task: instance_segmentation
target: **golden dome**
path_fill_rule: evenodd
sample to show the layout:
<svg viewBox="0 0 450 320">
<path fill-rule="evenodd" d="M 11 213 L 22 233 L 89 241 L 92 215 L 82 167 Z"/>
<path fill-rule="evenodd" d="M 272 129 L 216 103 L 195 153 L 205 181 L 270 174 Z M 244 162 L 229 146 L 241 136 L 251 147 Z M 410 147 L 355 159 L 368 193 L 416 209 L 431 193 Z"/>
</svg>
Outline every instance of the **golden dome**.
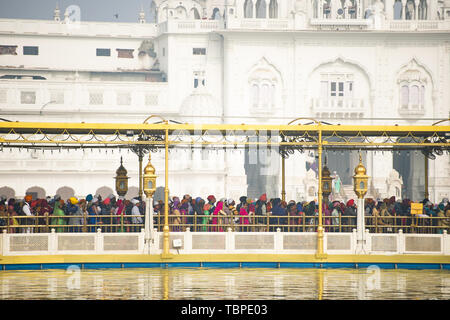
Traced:
<svg viewBox="0 0 450 320">
<path fill-rule="evenodd" d="M 144 175 L 155 175 L 155 169 L 151 163 L 151 152 L 149 152 L 149 161 L 144 169 Z"/>
<path fill-rule="evenodd" d="M 366 175 L 366 169 L 363 164 L 361 154 L 359 156 L 359 163 L 357 167 L 354 169 L 355 175 L 362 176 Z"/>
</svg>

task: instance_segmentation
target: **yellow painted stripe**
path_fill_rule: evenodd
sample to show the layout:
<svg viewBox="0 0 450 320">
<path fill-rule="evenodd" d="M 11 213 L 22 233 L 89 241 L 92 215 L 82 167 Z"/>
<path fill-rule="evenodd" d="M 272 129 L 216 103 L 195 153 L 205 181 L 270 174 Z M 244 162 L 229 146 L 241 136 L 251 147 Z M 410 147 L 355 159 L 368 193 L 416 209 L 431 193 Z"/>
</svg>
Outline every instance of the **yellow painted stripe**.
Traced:
<svg viewBox="0 0 450 320">
<path fill-rule="evenodd" d="M 162 259 L 160 255 L 114 255 L 48 255 L 14 256 L 0 256 L 0 264 L 42 264 L 65 263 L 166 263 L 189 262 L 296 262 L 300 263 L 304 262 L 311 263 L 409 263 L 426 264 L 430 263 L 443 264 L 450 264 L 450 255 L 344 255 L 328 255 L 323 259 L 317 259 L 315 255 L 277 254 L 212 254 L 173 255 L 168 259 Z"/>
<path fill-rule="evenodd" d="M 7 129 L 13 129 L 21 133 L 24 129 L 28 132 L 34 132 L 39 129 L 46 130 L 56 130 L 59 132 L 65 129 L 72 133 L 82 132 L 86 133 L 92 130 L 113 134 L 118 130 L 122 131 L 127 130 L 164 130 L 169 129 L 169 131 L 178 130 L 186 130 L 190 132 L 194 132 L 201 129 L 211 131 L 215 130 L 223 132 L 228 130 L 237 131 L 241 130 L 246 131 L 252 130 L 267 131 L 275 130 L 290 131 L 316 131 L 320 128 L 323 132 L 336 132 L 337 134 L 348 133 L 353 133 L 370 134 L 376 136 L 380 136 L 384 133 L 419 132 L 425 133 L 442 132 L 450 132 L 450 126 L 446 125 L 420 125 L 413 126 L 401 125 L 319 125 L 284 125 L 238 124 L 165 124 L 150 124 L 116 123 L 71 123 L 33 122 L 0 122 L 0 128 L 3 132 Z"/>
</svg>

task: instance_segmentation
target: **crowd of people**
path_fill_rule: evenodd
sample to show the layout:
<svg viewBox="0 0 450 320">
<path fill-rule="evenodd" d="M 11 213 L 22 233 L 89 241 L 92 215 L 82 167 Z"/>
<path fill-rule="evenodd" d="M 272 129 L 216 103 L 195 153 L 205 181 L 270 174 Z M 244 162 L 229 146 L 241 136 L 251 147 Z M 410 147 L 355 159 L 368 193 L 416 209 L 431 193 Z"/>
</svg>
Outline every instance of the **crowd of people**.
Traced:
<svg viewBox="0 0 450 320">
<path fill-rule="evenodd" d="M 31 195 L 27 195 L 23 200 L 0 198 L 0 226 L 7 229 L 9 233 L 22 232 L 49 232 L 54 228 L 56 232 L 94 232 L 99 228 L 104 232 L 140 232 L 145 220 L 145 202 L 138 197 L 129 200 L 112 194 L 105 198 L 90 194 L 83 198 L 71 197 L 64 202 L 59 195 L 33 200 Z M 204 199 L 200 197 L 194 198 L 187 194 L 180 199 L 177 195 L 168 200 L 170 231 L 184 231 L 189 227 L 191 231 L 222 232 L 230 228 L 234 231 L 246 232 L 253 231 L 275 231 L 279 228 L 283 231 L 316 232 L 318 224 L 318 201 L 284 201 L 279 198 L 268 199 L 265 193 L 256 200 L 245 196 L 240 197 L 238 203 L 231 199 L 224 198 L 217 200 L 213 194 Z M 442 233 L 450 227 L 450 205 L 447 197 L 435 205 L 427 199 L 423 199 L 423 213 L 418 215 L 411 214 L 411 200 L 397 200 L 392 197 L 381 200 L 365 199 L 364 211 L 366 228 L 373 232 L 396 232 L 400 229 L 410 232 Z M 325 198 L 322 204 L 323 225 L 325 232 L 350 232 L 356 228 L 357 216 L 356 202 L 352 199 L 345 202 L 339 201 L 329 201 Z M 161 232 L 164 224 L 164 203 L 160 200 L 154 202 L 152 215 L 155 228 Z"/>
</svg>

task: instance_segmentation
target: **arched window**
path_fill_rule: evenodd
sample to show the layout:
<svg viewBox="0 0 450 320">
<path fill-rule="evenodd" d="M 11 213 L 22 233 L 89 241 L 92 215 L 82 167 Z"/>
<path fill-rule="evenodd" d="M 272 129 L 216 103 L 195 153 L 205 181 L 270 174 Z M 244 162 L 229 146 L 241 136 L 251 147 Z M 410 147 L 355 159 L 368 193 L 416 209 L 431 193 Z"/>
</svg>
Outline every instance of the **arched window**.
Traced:
<svg viewBox="0 0 450 320">
<path fill-rule="evenodd" d="M 184 19 L 183 20 L 187 18 L 187 13 L 186 9 L 182 6 L 178 6 L 175 10 L 176 14 L 176 18 L 180 19 Z"/>
<path fill-rule="evenodd" d="M 270 90 L 269 85 L 265 83 L 265 84 L 262 85 L 261 89 L 260 106 L 263 108 L 267 108 L 269 104 Z"/>
<path fill-rule="evenodd" d="M 275 108 L 276 104 L 276 98 L 275 100 L 276 94 L 276 87 L 273 83 L 270 91 L 270 97 L 271 107 L 274 108 Z"/>
<path fill-rule="evenodd" d="M 398 75 L 397 84 L 398 82 L 399 98 L 400 105 L 399 107 L 400 113 L 409 114 L 424 114 L 425 108 L 424 110 L 425 105 L 430 103 L 431 97 L 430 92 L 433 92 L 433 82 L 430 74 L 423 66 L 419 65 L 415 59 L 412 59 L 408 64 L 404 65 Z"/>
<path fill-rule="evenodd" d="M 257 84 L 253 84 L 252 87 L 252 103 L 253 107 L 258 107 L 259 105 L 259 86 Z"/>
<path fill-rule="evenodd" d="M 210 17 L 214 20 L 219 20 L 220 18 L 220 10 L 218 8 L 214 8 L 213 10 L 212 17 Z"/>
<path fill-rule="evenodd" d="M 152 23 L 157 23 L 157 10 L 155 2 L 152 0 L 150 6 L 150 11 L 149 22 Z"/>
<path fill-rule="evenodd" d="M 278 18 L 278 5 L 277 0 L 270 0 L 269 7 L 269 18 L 275 19 Z"/>
<path fill-rule="evenodd" d="M 406 17 L 405 15 L 406 20 L 411 20 L 415 19 L 415 9 L 416 11 L 414 0 L 408 0 L 406 4 L 406 10 L 405 8 L 406 13 Z"/>
<path fill-rule="evenodd" d="M 417 107 L 419 103 L 419 87 L 416 85 L 412 85 L 410 89 L 410 102 L 413 108 L 417 108 Z"/>
<path fill-rule="evenodd" d="M 266 18 L 266 1 L 264 0 L 258 0 L 256 3 L 256 18 Z"/>
<path fill-rule="evenodd" d="M 253 18 L 253 4 L 252 0 L 246 0 L 244 4 L 244 17 L 247 18 Z"/>
<path fill-rule="evenodd" d="M 402 18 L 402 5 L 401 0 L 396 0 L 394 4 L 394 20 L 401 20 Z"/>
<path fill-rule="evenodd" d="M 261 58 L 258 63 L 254 65 L 249 73 L 247 93 L 248 91 L 248 104 L 257 111 L 268 112 L 274 112 L 276 107 L 283 103 L 280 100 L 280 94 L 283 90 L 283 87 L 281 75 L 277 69 L 264 58 Z"/>
<path fill-rule="evenodd" d="M 401 108 L 406 109 L 408 108 L 409 102 L 409 88 L 407 85 L 403 85 L 401 88 Z"/>
<path fill-rule="evenodd" d="M 190 18 L 193 19 L 201 19 L 200 15 L 197 9 L 196 8 L 192 8 L 190 11 Z"/>
<path fill-rule="evenodd" d="M 424 109 L 425 103 L 425 87 L 426 86 L 422 85 L 420 91 L 420 95 L 419 104 L 421 109 Z"/>
<path fill-rule="evenodd" d="M 420 0 L 420 2 L 418 8 L 418 19 L 422 20 L 426 20 L 427 18 L 427 0 Z"/>
</svg>

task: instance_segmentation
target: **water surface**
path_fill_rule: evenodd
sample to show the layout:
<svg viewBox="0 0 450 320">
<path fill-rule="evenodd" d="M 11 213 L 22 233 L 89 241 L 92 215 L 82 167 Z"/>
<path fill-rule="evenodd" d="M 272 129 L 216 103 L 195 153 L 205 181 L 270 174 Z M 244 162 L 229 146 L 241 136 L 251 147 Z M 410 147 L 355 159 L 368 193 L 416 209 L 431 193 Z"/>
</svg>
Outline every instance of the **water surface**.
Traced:
<svg viewBox="0 0 450 320">
<path fill-rule="evenodd" d="M 409 299 L 450 299 L 450 270 L 388 270 L 375 268 L 361 269 L 297 269 L 283 268 L 279 269 L 247 268 L 232 269 L 220 268 L 170 268 L 166 269 L 154 268 L 82 270 L 75 266 L 65 270 L 13 271 L 0 271 L 0 300 L 13 299 L 20 300 L 47 299 L 82 300 L 86 299 L 101 300 L 157 300 L 206 299 L 257 300 L 298 299 L 304 300 L 317 299 L 367 299 L 371 300 L 382 299 L 402 300 Z"/>
</svg>

